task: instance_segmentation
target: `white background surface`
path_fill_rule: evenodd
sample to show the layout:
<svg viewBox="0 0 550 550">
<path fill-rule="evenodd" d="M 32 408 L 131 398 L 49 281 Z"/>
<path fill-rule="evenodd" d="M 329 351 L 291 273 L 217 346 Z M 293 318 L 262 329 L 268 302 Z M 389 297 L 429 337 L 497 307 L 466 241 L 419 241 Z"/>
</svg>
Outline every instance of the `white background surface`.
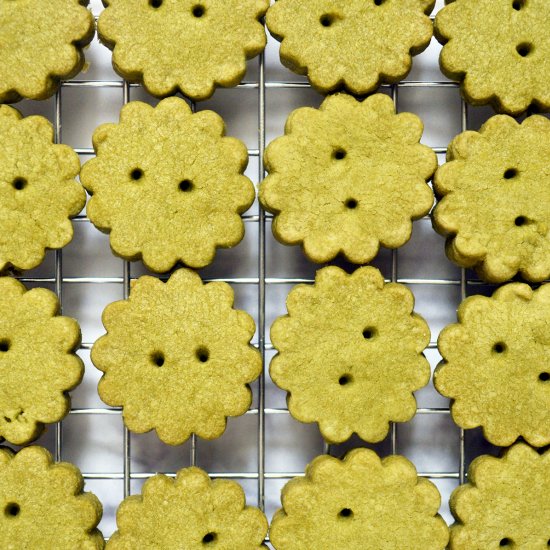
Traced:
<svg viewBox="0 0 550 550">
<path fill-rule="evenodd" d="M 398 251 L 398 278 L 415 280 L 409 285 L 416 297 L 416 310 L 429 322 L 434 342 L 443 326 L 456 320 L 455 312 L 460 300 L 460 286 L 456 284 L 423 284 L 420 279 L 443 279 L 458 282 L 462 273 L 444 257 L 444 240 L 435 234 L 428 219 L 416 221 L 412 240 Z M 70 414 L 62 425 L 63 435 L 62 458 L 76 464 L 86 474 L 123 473 L 123 434 L 121 414 L 108 415 Z M 459 472 L 459 431 L 447 414 L 423 415 L 397 427 L 397 450 L 414 462 L 420 472 Z M 122 102 L 122 88 L 64 88 L 62 92 L 62 141 L 74 147 L 90 148 L 93 129 L 102 122 L 117 121 Z M 266 416 L 266 472 L 303 472 L 305 465 L 324 448 L 317 426 L 297 423 L 287 413 Z M 445 148 L 453 136 L 460 132 L 461 100 L 457 88 L 400 88 L 398 106 L 400 111 L 410 111 L 419 115 L 425 123 L 424 144 Z M 229 421 L 226 433 L 216 442 L 198 441 L 197 464 L 210 472 L 258 472 L 257 415 L 247 415 Z M 89 276 L 122 278 L 123 262 L 111 254 L 107 238 L 89 223 L 75 222 L 75 239 L 63 252 L 63 278 L 75 278 Z M 123 282 L 103 284 L 66 281 L 63 285 L 63 312 L 80 320 L 84 343 L 91 343 L 104 332 L 99 318 L 107 303 L 123 298 Z M 198 105 L 198 109 L 213 109 L 225 118 L 229 135 L 239 137 L 252 149 L 258 149 L 258 89 L 217 90 L 212 99 Z M 154 433 L 131 436 L 131 472 L 171 472 L 190 464 L 189 443 L 175 448 L 161 443 Z M 213 265 L 201 271 L 204 278 L 258 278 L 258 222 L 247 222 L 245 240 L 234 249 L 219 252 Z M 281 134 L 288 113 L 301 106 L 318 106 L 323 98 L 312 89 L 266 89 L 267 116 L 266 121 L 267 143 Z M 307 261 L 299 247 L 284 247 L 274 241 L 269 220 L 266 233 L 267 278 L 313 278 L 317 266 Z M 123 497 L 123 480 L 86 478 L 86 489 L 94 492 L 104 503 L 104 515 L 100 527 L 106 537 L 115 530 L 115 509 Z M 121 80 L 111 69 L 111 53 L 95 39 L 86 54 L 89 68 L 75 80 Z M 73 408 L 104 407 L 97 394 L 96 385 L 100 374 L 90 363 L 88 350 L 80 350 L 86 365 L 85 381 L 73 394 Z M 427 51 L 415 58 L 412 72 L 406 80 L 437 81 L 446 80 L 438 68 L 439 45 L 434 38 Z M 271 283 L 267 287 L 267 342 L 272 321 L 285 312 L 285 299 L 292 285 Z M 286 70 L 279 62 L 277 42 L 270 38 L 266 54 L 266 81 L 306 81 Z M 246 310 L 258 320 L 258 284 L 234 284 L 237 307 Z M 269 520 L 280 504 L 279 497 L 284 480 L 266 479 L 266 511 Z M 23 102 L 16 105 L 24 114 L 39 113 L 54 121 L 55 103 L 53 99 L 43 102 Z M 448 407 L 447 400 L 437 395 L 431 384 L 417 394 L 419 407 Z M 447 500 L 458 479 L 434 479 L 442 494 L 442 515 L 450 522 Z M 285 393 L 275 388 L 267 377 L 266 407 L 285 407 Z M 469 127 L 475 129 L 494 112 L 489 108 L 469 108 Z M 467 462 L 480 451 L 481 436 L 477 430 L 466 437 Z M 54 277 L 54 254 L 50 253 L 43 265 L 25 276 Z M 383 250 L 374 262 L 388 278 L 391 274 L 391 253 Z M 250 504 L 257 504 L 257 480 L 240 479 Z M 130 99 L 157 103 L 142 90 L 131 88 Z M 258 81 L 258 59 L 250 62 L 246 82 Z M 51 426 L 39 443 L 54 450 L 54 430 Z M 246 175 L 258 183 L 258 159 L 252 158 Z M 355 440 L 331 450 L 340 457 L 345 449 L 363 444 Z M 382 455 L 390 453 L 390 441 L 373 446 Z M 434 368 L 440 358 L 436 350 L 428 350 L 427 356 Z M 142 264 L 131 264 L 132 278 L 144 272 Z M 139 492 L 143 480 L 133 479 L 131 492 Z M 99 0 L 91 0 L 96 16 L 103 9 Z M 483 286 L 468 286 L 469 293 L 488 290 Z M 84 163 L 91 156 L 83 154 L 81 159 Z M 267 365 L 273 352 L 267 351 Z M 257 213 L 257 204 L 248 212 Z"/>
</svg>

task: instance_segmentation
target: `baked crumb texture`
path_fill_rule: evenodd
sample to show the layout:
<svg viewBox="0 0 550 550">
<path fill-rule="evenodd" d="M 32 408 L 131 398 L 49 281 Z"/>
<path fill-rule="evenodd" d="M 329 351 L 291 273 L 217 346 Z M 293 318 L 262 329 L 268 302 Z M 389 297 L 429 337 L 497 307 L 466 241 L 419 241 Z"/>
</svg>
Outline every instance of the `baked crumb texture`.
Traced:
<svg viewBox="0 0 550 550">
<path fill-rule="evenodd" d="M 436 231 L 447 237 L 446 253 L 449 258 L 461 267 L 475 268 L 481 278 L 490 282 L 505 282 L 518 274 L 528 281 L 539 282 L 550 277 L 550 174 L 548 162 L 550 155 L 550 120 L 538 115 L 529 116 L 520 124 L 507 115 L 497 115 L 488 120 L 478 132 L 468 131 L 457 136 L 448 147 L 447 163 L 438 169 L 434 179 L 434 188 L 440 200 L 433 212 L 433 224 Z"/>
<path fill-rule="evenodd" d="M 87 10 L 88 0 L 49 0 L 38 3 L 33 0 L 4 0 L 0 10 L 0 103 L 12 103 L 25 98 L 39 100 L 48 98 L 57 90 L 62 79 L 71 79 L 81 71 L 84 65 L 83 48 L 92 41 L 95 30 L 95 23 L 91 12 Z"/>
<path fill-rule="evenodd" d="M 338 267 L 330 266 L 317 271 L 314 285 L 299 285 L 292 290 L 287 299 L 288 315 L 277 319 L 271 329 L 271 339 L 278 352 L 270 364 L 270 376 L 277 385 L 288 392 L 288 407 L 293 417 L 302 422 L 317 422 L 324 438 L 332 444 L 348 440 L 355 431 L 364 441 L 375 442 L 383 440 L 388 433 L 390 421 L 403 422 L 410 420 L 416 414 L 416 403 L 413 392 L 428 384 L 431 368 L 422 353 L 429 343 L 430 333 L 427 323 L 413 311 L 414 297 L 406 286 L 394 283 L 385 284 L 382 274 L 373 267 L 361 267 L 350 276 Z"/>
<path fill-rule="evenodd" d="M 209 98 L 217 87 L 234 87 L 243 79 L 246 71 L 246 61 L 260 54 L 266 46 L 266 33 L 261 19 L 269 8 L 269 0 L 102 0 L 105 7 L 98 20 L 98 34 L 100 39 L 113 53 L 113 67 L 118 74 L 130 81 L 143 83 L 148 92 L 161 98 L 179 92 L 194 100 L 203 100 Z"/>
<path fill-rule="evenodd" d="M 438 513 L 441 497 L 435 485 L 426 479 L 418 477 L 414 465 L 402 456 L 395 455 L 380 459 L 373 450 L 362 448 L 350 451 L 343 460 L 325 455 L 316 458 L 307 466 L 305 477 L 292 479 L 282 490 L 282 509 L 276 512 L 270 528 L 270 540 L 276 550 L 308 550 L 312 548 L 328 548 L 352 550 L 363 550 L 367 548 L 414 550 L 444 550 L 449 538 L 448 527 Z"/>
<path fill-rule="evenodd" d="M 455 0 L 437 13 L 435 20 L 435 37 L 444 45 L 440 58 L 440 68 L 447 77 L 461 82 L 462 92 L 466 100 L 473 105 L 482 105 L 491 103 L 498 112 L 517 116 L 529 108 L 550 110 L 550 12 L 547 0 Z"/>
</svg>

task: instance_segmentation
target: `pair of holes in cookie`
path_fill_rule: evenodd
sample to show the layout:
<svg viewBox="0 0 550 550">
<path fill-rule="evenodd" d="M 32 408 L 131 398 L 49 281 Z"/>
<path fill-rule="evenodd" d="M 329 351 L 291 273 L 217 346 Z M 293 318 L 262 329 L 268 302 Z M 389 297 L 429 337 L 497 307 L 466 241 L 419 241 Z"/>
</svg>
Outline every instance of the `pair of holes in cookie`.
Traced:
<svg viewBox="0 0 550 550">
<path fill-rule="evenodd" d="M 204 6 L 198 4 L 194 6 L 193 5 L 192 11 L 191 9 L 192 15 L 196 18 L 201 18 L 205 14 L 205 10 Z M 149 0 L 149 4 L 152 8 L 157 9 L 159 9 L 164 4 L 164 0 Z"/>
<path fill-rule="evenodd" d="M 151 354 L 150 358 L 152 363 L 159 368 L 165 365 L 166 359 L 164 353 L 160 351 L 156 351 Z M 208 349 L 202 346 L 195 351 L 195 356 L 198 361 L 202 363 L 208 362 L 210 355 Z"/>
<path fill-rule="evenodd" d="M 16 503 L 10 502 L 5 506 L 4 511 L 4 515 L 5 517 L 10 519 L 19 516 L 21 509 L 20 511 L 20 506 Z"/>
<path fill-rule="evenodd" d="M 188 179 L 185 179 L 178 183 L 178 189 L 182 192 L 189 192 L 194 189 L 194 185 L 192 181 Z M 130 176 L 132 180 L 137 181 L 141 180 L 144 176 L 143 170 L 139 168 L 136 168 L 131 171 Z"/>
<path fill-rule="evenodd" d="M 495 344 L 494 343 L 493 349 L 492 347 L 494 353 L 499 355 L 504 354 L 505 354 L 507 350 L 507 345 L 503 342 L 499 342 Z M 541 372 L 538 377 L 538 379 L 542 382 L 546 382 L 550 381 L 550 373 L 548 372 Z"/>
<path fill-rule="evenodd" d="M 206 534 L 205 534 L 203 538 L 202 539 L 202 544 L 204 545 L 208 545 L 216 542 L 218 537 L 216 533 L 214 532 L 210 532 Z"/>
</svg>

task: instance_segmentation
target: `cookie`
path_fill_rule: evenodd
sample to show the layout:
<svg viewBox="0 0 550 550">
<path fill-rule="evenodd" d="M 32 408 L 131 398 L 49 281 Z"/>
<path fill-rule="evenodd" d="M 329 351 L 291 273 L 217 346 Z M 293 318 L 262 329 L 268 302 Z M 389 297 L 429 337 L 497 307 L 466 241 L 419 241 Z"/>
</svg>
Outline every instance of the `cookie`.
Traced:
<svg viewBox="0 0 550 550">
<path fill-rule="evenodd" d="M 266 34 L 261 20 L 269 6 L 269 0 L 226 0 L 222 2 L 207 0 L 102 0 L 106 8 L 101 14 L 98 21 L 98 32 L 100 39 L 113 53 L 113 67 L 118 74 L 130 81 L 143 83 L 148 92 L 161 98 L 179 92 L 194 100 L 203 100 L 209 98 L 217 87 L 235 87 L 243 78 L 246 71 L 246 60 L 254 58 L 264 50 L 266 43 Z"/>
<path fill-rule="evenodd" d="M 454 421 L 461 427 L 467 429 L 482 426 L 486 439 L 495 445 L 509 446 L 520 436 L 533 446 L 550 445 L 550 329 L 550 284 L 541 286 L 536 292 L 524 283 L 512 283 L 499 288 L 492 297 L 474 296 L 467 298 L 460 306 L 458 312 L 459 323 L 448 326 L 440 334 L 438 341 L 439 350 L 444 360 L 437 368 L 434 375 L 435 388 L 443 395 L 454 400 L 451 409 Z"/>
<path fill-rule="evenodd" d="M 419 54 L 429 45 L 433 30 L 429 15 L 433 9 L 436 0 L 308 0 L 278 0 L 269 10 L 266 17 L 267 27 L 274 38 L 281 42 L 280 53 L 281 62 L 293 72 L 307 76 L 312 86 L 323 94 L 343 89 L 357 95 L 364 95 L 375 90 L 382 83 L 395 83 L 405 77 L 411 69 L 413 55 Z"/>
<path fill-rule="evenodd" d="M 40 4 L 40 9 L 33 0 L 4 0 L 0 6 L 0 103 L 9 103 L 18 101 L 24 98 L 35 99 L 46 99 L 55 93 L 62 79 L 71 79 L 81 71 L 84 65 L 83 47 L 91 42 L 95 30 L 94 19 L 91 12 L 87 10 L 88 0 L 49 0 Z"/>
<path fill-rule="evenodd" d="M 460 82 L 463 95 L 468 102 L 474 105 L 492 104 L 497 111 L 517 116 L 531 107 L 546 110 L 550 109 L 550 65 L 547 60 L 550 53 L 550 11 L 546 0 L 447 0 L 448 6 L 439 11 L 435 19 L 435 36 L 443 46 L 440 57 L 440 66 L 443 73 L 449 78 Z"/>
<path fill-rule="evenodd" d="M 307 467 L 305 478 L 296 478 L 287 483 L 282 492 L 282 509 L 276 512 L 270 527 L 270 540 L 276 550 L 308 550 L 314 548 L 357 550 L 371 549 L 375 550 L 444 550 L 449 538 L 448 528 L 438 513 L 441 499 L 436 486 L 426 479 L 418 477 L 414 465 L 404 457 L 395 455 L 380 459 L 375 452 L 368 449 L 353 449 L 341 460 L 326 455 L 315 458 Z"/>
<path fill-rule="evenodd" d="M 446 252 L 449 258 L 461 267 L 474 268 L 482 279 L 494 283 L 505 282 L 519 273 L 527 281 L 540 282 L 550 277 L 550 174 L 547 160 L 550 154 L 550 120 L 540 115 L 530 116 L 521 125 L 507 115 L 497 115 L 488 120 L 478 132 L 468 131 L 457 136 L 448 147 L 447 163 L 438 169 L 434 179 L 434 188 L 440 200 L 433 211 L 433 228 L 447 238 Z"/>
<path fill-rule="evenodd" d="M 416 402 L 412 392 L 424 387 L 430 379 L 430 365 L 421 352 L 429 345 L 430 333 L 427 323 L 413 311 L 414 297 L 406 286 L 394 283 L 385 284 L 382 274 L 373 267 L 361 267 L 350 276 L 338 267 L 330 266 L 317 271 L 314 285 L 297 285 L 287 297 L 288 315 L 278 318 L 271 327 L 271 341 L 279 353 L 271 361 L 270 374 L 276 385 L 288 392 L 288 408 L 293 417 L 302 422 L 317 422 L 324 439 L 330 443 L 344 442 L 355 432 L 365 441 L 380 442 L 388 433 L 390 421 L 403 422 L 410 420 L 416 414 Z"/>
<path fill-rule="evenodd" d="M 343 254 L 349 261 L 360 264 L 370 262 L 378 252 L 380 245 L 394 249 L 407 242 L 411 236 L 412 220 L 419 219 L 428 213 L 433 203 L 433 193 L 427 183 L 437 168 L 437 157 L 431 149 L 419 143 L 423 130 L 421 119 L 410 113 L 396 114 L 392 100 L 386 95 L 376 94 L 361 102 L 346 94 L 337 94 L 326 99 L 319 109 L 303 108 L 294 111 L 287 120 L 284 136 L 270 143 L 265 153 L 265 164 L 269 174 L 261 185 L 259 197 L 264 208 L 275 215 L 272 226 L 275 238 L 284 244 L 302 244 L 306 255 L 314 262 L 323 263 Z"/>
<path fill-rule="evenodd" d="M 550 543 L 550 501 L 547 496 L 550 492 L 550 450 L 540 456 L 535 450 L 523 443 L 518 443 L 505 452 L 502 458 L 484 455 L 474 460 L 469 468 L 468 483 L 459 487 L 453 492 L 450 502 L 452 512 L 457 522 L 451 527 L 450 550 L 498 550 L 502 549 L 529 550 L 547 550 Z"/>
<path fill-rule="evenodd" d="M 58 145 L 53 143 L 54 132 L 51 123 L 41 116 L 23 117 L 15 108 L 0 104 L 0 272 L 10 266 L 20 270 L 32 269 L 43 261 L 46 249 L 60 249 L 72 240 L 73 228 L 69 218 L 76 216 L 82 209 L 86 200 L 84 189 L 73 179 L 79 174 L 80 164 L 77 154 L 67 145 Z M 2 6 L 17 5 L 13 2 L 5 2 Z"/>
<path fill-rule="evenodd" d="M 60 304 L 55 294 L 43 288 L 26 289 L 22 283 L 10 277 L 0 277 L 0 440 L 4 439 L 16 445 L 22 445 L 35 439 L 42 433 L 45 424 L 58 422 L 69 413 L 70 401 L 67 392 L 73 389 L 81 382 L 84 372 L 83 363 L 75 353 L 81 341 L 80 329 L 75 319 L 59 316 Z"/>
<path fill-rule="evenodd" d="M 92 196 L 87 208 L 88 217 L 99 230 L 110 234 L 111 248 L 115 254 L 129 261 L 140 259 L 154 272 L 167 272 L 179 261 L 193 268 L 202 268 L 213 261 L 216 247 L 231 247 L 239 243 L 244 235 L 244 225 L 240 215 L 250 207 L 255 197 L 254 185 L 243 174 L 248 162 L 247 146 L 235 138 L 225 137 L 224 121 L 212 111 L 203 111 L 193 114 L 183 99 L 170 98 L 160 102 L 155 108 L 138 101 L 130 102 L 122 108 L 119 124 L 104 124 L 94 131 L 93 144 L 97 156 L 86 163 L 81 170 L 81 181 Z"/>
<path fill-rule="evenodd" d="M 46 549 L 67 550 L 100 550 L 104 548 L 104 540 L 97 527 L 102 515 L 102 505 L 95 495 L 83 492 L 84 481 L 80 472 L 76 466 L 65 462 L 53 463 L 50 453 L 43 447 L 31 446 L 21 450 L 15 455 L 10 449 L 0 447 L 0 530 L 2 534 L 2 549 L 7 550 L 31 550 Z"/>
<path fill-rule="evenodd" d="M 228 284 L 221 282 L 203 284 L 198 274 L 184 268 L 175 272 L 166 283 L 149 276 L 143 276 L 134 283 L 129 299 L 110 304 L 103 313 L 102 321 L 108 333 L 95 342 L 90 355 L 94 365 L 105 373 L 98 385 L 100 398 L 110 406 L 122 406 L 124 423 L 131 430 L 140 434 L 155 429 L 161 440 L 172 445 L 183 443 L 194 433 L 205 439 L 215 439 L 225 431 L 226 417 L 245 414 L 251 403 L 251 392 L 248 385 L 261 374 L 262 362 L 259 352 L 249 344 L 255 332 L 254 320 L 245 312 L 233 309 L 233 291 Z"/>
<path fill-rule="evenodd" d="M 246 505 L 244 492 L 240 485 L 234 481 L 218 479 L 212 481 L 204 471 L 196 467 L 180 469 L 174 480 L 159 473 L 146 481 L 141 494 L 128 497 L 121 504 L 117 512 L 117 525 L 119 530 L 112 536 L 107 545 L 107 550 L 133 550 L 141 547 L 150 550 L 200 550 L 211 547 L 222 550 L 244 549 L 249 550 L 266 548 L 263 543 L 268 527 L 266 518 L 260 510 Z"/>
</svg>

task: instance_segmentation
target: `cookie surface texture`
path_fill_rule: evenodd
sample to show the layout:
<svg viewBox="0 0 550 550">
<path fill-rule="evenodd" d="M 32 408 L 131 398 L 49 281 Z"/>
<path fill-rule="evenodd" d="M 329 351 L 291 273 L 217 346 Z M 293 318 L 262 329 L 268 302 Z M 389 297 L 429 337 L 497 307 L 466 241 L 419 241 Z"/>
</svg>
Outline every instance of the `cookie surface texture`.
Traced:
<svg viewBox="0 0 550 550">
<path fill-rule="evenodd" d="M 23 284 L 10 277 L 0 277 L 0 438 L 18 445 L 27 443 L 38 437 L 46 424 L 57 422 L 69 412 L 70 402 L 67 392 L 80 384 L 84 371 L 83 361 L 73 352 L 78 348 L 81 338 L 79 325 L 74 319 L 59 316 L 59 302 L 55 294 L 43 288 L 26 289 Z"/>
<path fill-rule="evenodd" d="M 547 0 L 454 0 L 439 12 L 435 19 L 435 36 L 444 45 L 440 57 L 440 68 L 447 77 L 461 82 L 462 91 L 466 100 L 475 105 L 492 104 L 497 111 L 517 116 L 532 106 L 544 110 L 550 109 L 550 62 L 550 13 Z"/>
<path fill-rule="evenodd" d="M 442 394 L 454 400 L 451 409 L 454 421 L 461 427 L 467 429 L 482 426 L 486 439 L 495 445 L 510 446 L 520 435 L 530 444 L 538 447 L 550 444 L 550 284 L 544 285 L 534 292 L 527 284 L 513 283 L 498 289 L 491 298 L 480 296 L 469 297 L 461 305 L 458 311 L 459 323 L 448 326 L 439 335 L 438 346 L 444 360 L 437 368 L 434 377 L 435 388 Z"/>
<path fill-rule="evenodd" d="M 426 322 L 413 312 L 414 298 L 411 292 L 401 284 L 385 284 L 381 273 L 373 267 L 362 267 L 349 276 L 339 267 L 330 266 L 318 271 L 314 285 L 297 285 L 287 297 L 288 315 L 278 318 L 271 327 L 271 339 L 278 352 L 270 364 L 270 376 L 277 385 L 288 392 L 288 407 L 293 417 L 302 422 L 317 422 L 324 438 L 331 443 L 344 442 L 355 432 L 365 441 L 378 442 L 387 435 L 390 421 L 403 422 L 410 420 L 416 414 L 416 403 L 413 392 L 428 384 L 431 367 L 422 352 L 429 344 L 430 332 Z"/>
<path fill-rule="evenodd" d="M 48 549 L 65 550 L 100 550 L 104 548 L 104 540 L 101 534 L 96 528 L 102 516 L 102 505 L 93 493 L 83 493 L 84 482 L 81 474 L 77 467 L 68 463 L 53 463 L 50 453 L 43 447 L 33 446 L 20 450 L 15 456 L 11 449 L 0 447 L 0 528 L 2 535 L 2 549 L 7 550 L 44 550 Z"/>
<path fill-rule="evenodd" d="M 340 253 L 353 263 L 367 263 L 375 257 L 380 247 L 397 248 L 410 239 L 413 221 L 427 214 L 433 203 L 433 194 L 427 183 L 437 168 L 436 155 L 431 149 L 419 143 L 424 126 L 417 116 L 410 113 L 396 114 L 394 104 L 388 96 L 376 94 L 361 102 L 343 93 L 326 98 L 320 109 L 302 108 L 292 113 L 286 123 L 285 135 L 273 141 L 266 150 L 265 161 L 269 174 L 260 186 L 260 200 L 265 209 L 275 214 L 273 234 L 283 244 L 302 244 L 306 255 L 313 261 L 321 263 L 331 260 Z"/>
<path fill-rule="evenodd" d="M 441 499 L 436 486 L 426 479 L 418 477 L 414 465 L 402 456 L 394 455 L 381 460 L 374 451 L 366 449 L 356 449 L 349 452 L 343 460 L 325 455 L 316 458 L 307 466 L 305 478 L 296 478 L 287 483 L 282 492 L 282 509 L 275 513 L 270 530 L 270 540 L 276 550 L 307 550 L 314 548 L 357 550 L 369 549 L 376 550 L 444 550 L 449 538 L 448 528 L 438 513 Z"/>
<path fill-rule="evenodd" d="M 61 79 L 70 79 L 80 72 L 84 64 L 83 47 L 91 41 L 94 34 L 95 27 L 92 13 L 85 8 L 88 4 L 88 0 L 55 0 L 41 1 L 37 4 L 36 0 L 3 0 L 0 4 L 0 103 L 11 103 L 23 98 L 44 99 L 51 96 L 57 90 Z"/>
<path fill-rule="evenodd" d="M 167 272 L 179 261 L 193 268 L 202 268 L 213 261 L 216 247 L 231 247 L 239 243 L 244 235 L 244 225 L 240 215 L 250 207 L 255 197 L 254 185 L 243 173 L 249 161 L 246 146 L 236 138 L 224 137 L 225 130 L 223 119 L 210 110 L 193 114 L 183 99 L 169 98 L 162 101 L 154 108 L 142 102 L 131 102 L 122 108 L 119 124 L 104 124 L 94 131 L 93 143 L 97 156 L 82 167 L 81 182 L 92 195 L 87 210 L 88 216 L 95 226 L 110 235 L 111 249 L 126 260 L 142 259 L 148 268 L 156 272 Z"/>
<path fill-rule="evenodd" d="M 174 480 L 160 473 L 147 480 L 140 495 L 133 495 L 123 501 L 117 512 L 117 524 L 119 529 L 107 543 L 107 550 L 132 550 L 145 547 L 149 550 L 202 550 L 210 547 L 222 550 L 257 550 L 266 548 L 263 543 L 268 527 L 264 514 L 257 508 L 246 506 L 245 495 L 240 485 L 234 481 L 217 479 L 212 481 L 204 471 L 195 467 L 179 470 Z"/>
<path fill-rule="evenodd" d="M 281 43 L 280 52 L 281 62 L 295 73 L 307 75 L 313 87 L 322 93 L 343 89 L 357 95 L 363 95 L 376 89 L 382 82 L 391 83 L 399 81 L 408 74 L 412 65 L 411 56 L 421 52 L 428 46 L 434 29 L 429 16 L 435 4 L 434 0 L 277 0 L 267 13 L 266 22 L 270 33 Z"/>
<path fill-rule="evenodd" d="M 501 548 L 519 550 L 547 550 L 550 539 L 550 502 L 548 498 L 550 491 L 550 451 L 540 455 L 534 449 L 523 443 L 518 443 L 505 452 L 502 458 L 484 455 L 473 461 L 469 469 L 468 483 L 459 487 L 453 492 L 450 502 L 451 510 L 457 522 L 451 526 L 451 535 L 450 550 L 501 550 Z"/>
<path fill-rule="evenodd" d="M 504 282 L 519 274 L 528 281 L 541 282 L 550 276 L 550 174 L 547 160 L 550 154 L 550 120 L 538 115 L 528 117 L 521 125 L 507 115 L 498 115 L 488 120 L 478 132 L 468 131 L 457 136 L 449 146 L 446 164 L 439 168 L 434 179 L 434 188 L 440 200 L 433 212 L 433 222 L 435 230 L 447 237 L 446 255 L 461 267 L 475 268 L 481 278 L 490 282 Z"/>
<path fill-rule="evenodd" d="M 46 249 L 60 249 L 72 240 L 73 228 L 69 218 L 76 216 L 82 209 L 86 200 L 85 190 L 73 179 L 79 174 L 80 164 L 77 154 L 67 145 L 53 144 L 54 132 L 52 126 L 48 120 L 40 116 L 23 117 L 17 110 L 6 105 L 0 105 L 0 272 L 9 266 L 21 270 L 33 269 L 43 261 Z M 1 5 L 11 4 L 16 2 L 5 2 Z"/>
<path fill-rule="evenodd" d="M 155 96 L 164 97 L 180 91 L 191 99 L 204 100 L 212 95 L 216 87 L 234 87 L 243 79 L 246 71 L 246 60 L 255 57 L 264 50 L 266 43 L 266 34 L 261 20 L 270 4 L 268 0 L 102 0 L 106 8 L 101 14 L 98 21 L 98 34 L 103 43 L 113 51 L 113 66 L 116 72 L 128 80 L 143 83 L 148 91 Z"/>
<path fill-rule="evenodd" d="M 247 384 L 259 377 L 262 363 L 259 352 L 249 344 L 255 331 L 254 321 L 246 312 L 233 309 L 233 291 L 228 284 L 220 282 L 204 284 L 196 273 L 187 269 L 179 269 L 165 283 L 147 275 L 138 279 L 132 288 L 129 299 L 111 304 L 104 310 L 102 321 L 108 332 L 93 345 L 91 357 L 95 366 L 105 373 L 97 387 L 103 401 L 112 406 L 122 406 L 124 422 L 131 431 L 142 433 L 155 429 L 161 440 L 172 445 L 183 443 L 194 433 L 205 439 L 214 439 L 224 432 L 227 417 L 243 415 L 251 404 L 251 391 Z"/>
</svg>

